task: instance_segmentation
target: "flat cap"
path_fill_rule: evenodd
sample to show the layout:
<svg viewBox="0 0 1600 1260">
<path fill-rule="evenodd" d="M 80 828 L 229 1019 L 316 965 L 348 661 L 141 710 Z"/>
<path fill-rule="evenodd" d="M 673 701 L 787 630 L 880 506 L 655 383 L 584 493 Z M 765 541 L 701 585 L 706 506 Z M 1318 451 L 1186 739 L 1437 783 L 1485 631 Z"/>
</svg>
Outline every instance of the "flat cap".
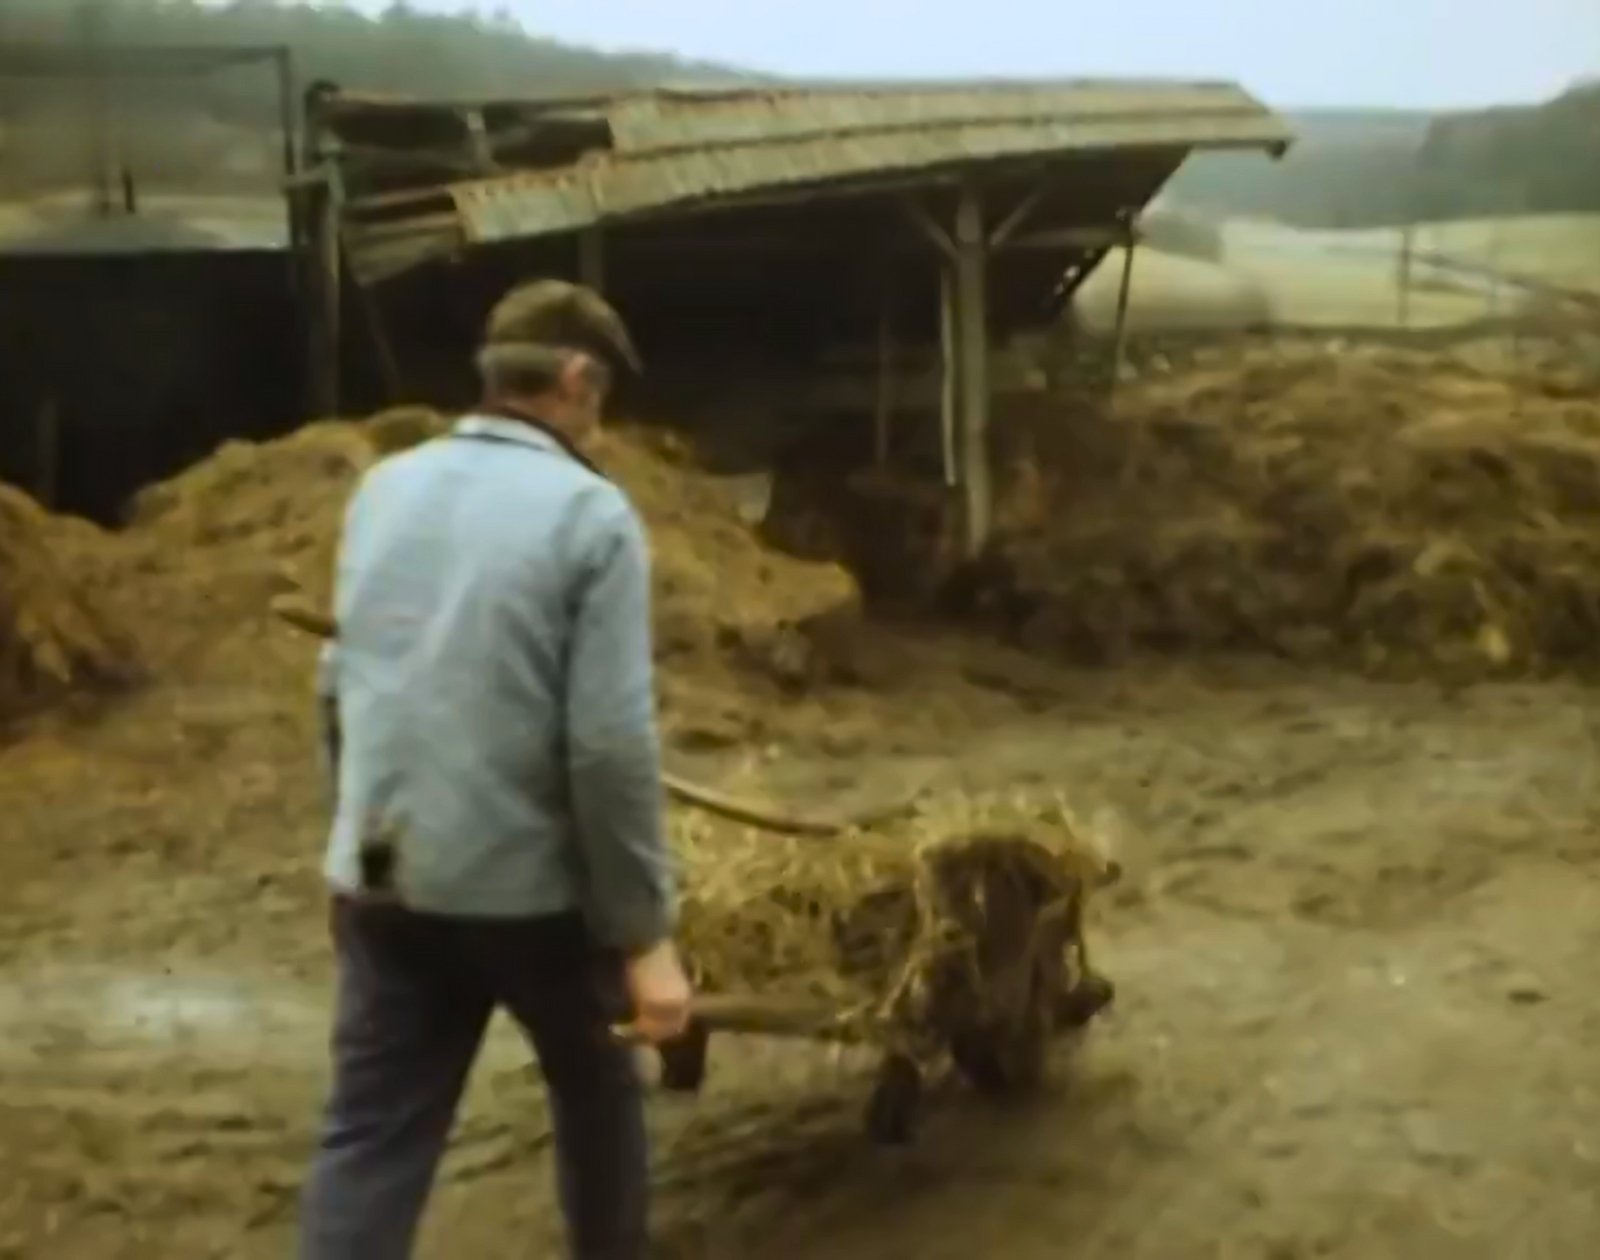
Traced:
<svg viewBox="0 0 1600 1260">
<path fill-rule="evenodd" d="M 544 279 L 518 286 L 505 295 L 490 312 L 484 334 L 484 348 L 541 347 L 578 349 L 618 369 L 637 374 L 642 371 L 642 363 L 621 315 L 594 290 L 564 280 Z"/>
</svg>

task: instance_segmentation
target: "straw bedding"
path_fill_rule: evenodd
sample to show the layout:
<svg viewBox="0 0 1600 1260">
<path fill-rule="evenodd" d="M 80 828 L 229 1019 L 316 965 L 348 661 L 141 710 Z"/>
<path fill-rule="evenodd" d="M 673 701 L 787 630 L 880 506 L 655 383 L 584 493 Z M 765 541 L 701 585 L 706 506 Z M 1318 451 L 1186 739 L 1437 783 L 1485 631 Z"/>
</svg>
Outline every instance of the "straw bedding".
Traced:
<svg viewBox="0 0 1600 1260">
<path fill-rule="evenodd" d="M 449 421 L 425 407 L 401 407 L 358 421 L 323 421 L 268 443 L 229 442 L 208 460 L 137 496 L 125 540 L 130 552 L 144 552 L 144 570 L 181 569 L 187 582 L 209 598 L 185 603 L 224 636 L 245 620 L 260 621 L 271 596 L 290 584 L 324 607 L 329 600 L 343 508 L 358 476 L 376 460 L 438 436 Z M 853 608 L 856 585 L 843 568 L 771 553 L 739 518 L 738 491 L 697 469 L 662 436 L 635 425 L 608 431 L 596 453 L 599 465 L 625 489 L 650 528 L 655 586 L 654 616 L 657 657 L 676 674 L 727 674 L 738 680 L 807 684 L 817 678 L 825 644 L 810 628 L 812 619 Z M 176 626 L 176 612 L 163 622 Z"/>
<path fill-rule="evenodd" d="M 741 992 L 816 1004 L 835 1012 L 838 1036 L 887 1043 L 921 1058 L 937 1053 L 964 1030 L 992 1029 L 1013 1036 L 1051 1021 L 1059 999 L 1074 989 L 1089 967 L 1081 945 L 1086 901 L 1113 869 L 1103 848 L 1058 802 L 960 799 L 944 803 L 901 828 L 824 840 L 730 832 L 689 814 L 675 819 L 675 849 L 685 868 L 680 936 L 699 985 L 710 992 Z"/>
<path fill-rule="evenodd" d="M 129 682 L 137 675 L 137 658 L 130 639 L 100 605 L 92 590 L 72 574 L 58 557 L 51 537 L 59 531 L 50 516 L 22 491 L 0 483 L 0 723 L 76 693 L 91 693 Z"/>
</svg>

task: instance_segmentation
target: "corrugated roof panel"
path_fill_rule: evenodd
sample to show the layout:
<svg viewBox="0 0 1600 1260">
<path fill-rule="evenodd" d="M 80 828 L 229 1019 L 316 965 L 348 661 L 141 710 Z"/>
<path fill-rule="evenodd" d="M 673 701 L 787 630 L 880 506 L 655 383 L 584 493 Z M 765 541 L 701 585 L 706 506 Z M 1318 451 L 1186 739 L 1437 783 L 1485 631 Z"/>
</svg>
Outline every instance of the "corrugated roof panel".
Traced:
<svg viewBox="0 0 1600 1260">
<path fill-rule="evenodd" d="M 448 191 L 461 217 L 467 239 L 485 242 L 574 230 L 595 223 L 606 216 L 599 193 L 600 167 L 566 168 L 555 173 L 525 173 L 489 180 L 453 185 Z"/>
<path fill-rule="evenodd" d="M 1179 84 L 1134 86 L 1101 84 L 975 88 L 970 85 L 943 88 L 805 91 L 747 91 L 689 96 L 661 93 L 621 99 L 608 112 L 617 152 L 625 154 L 667 148 L 779 142 L 797 137 L 840 132 L 939 128 L 964 124 L 1111 118 L 1148 118 L 1185 114 L 1234 114 L 1261 120 L 1266 113 L 1260 103 L 1232 84 Z"/>
<path fill-rule="evenodd" d="M 484 242 L 573 230 L 585 225 L 695 201 L 796 186 L 916 172 L 940 167 L 1048 153 L 1103 152 L 1125 147 L 1186 149 L 1192 147 L 1250 146 L 1264 143 L 1259 118 L 1179 116 L 1162 118 L 1059 119 L 1051 122 L 964 126 L 921 133 L 882 132 L 803 139 L 781 143 L 687 150 L 603 161 L 549 175 L 531 173 L 457 185 L 451 190 L 470 238 Z"/>
<path fill-rule="evenodd" d="M 819 187 L 842 194 L 880 177 L 916 180 L 967 165 L 1133 150 L 1171 150 L 1174 168 L 1192 148 L 1285 148 L 1293 137 L 1283 121 L 1235 84 L 1096 81 L 1034 84 L 848 85 L 635 92 L 593 103 L 608 123 L 612 146 L 593 150 L 574 164 L 434 187 L 455 205 L 466 241 L 491 242 L 569 232 L 597 223 L 752 196 Z M 1127 207 L 1089 205 L 1106 194 L 1085 187 L 1085 220 Z M 368 101 L 361 108 L 381 111 L 383 104 Z"/>
</svg>

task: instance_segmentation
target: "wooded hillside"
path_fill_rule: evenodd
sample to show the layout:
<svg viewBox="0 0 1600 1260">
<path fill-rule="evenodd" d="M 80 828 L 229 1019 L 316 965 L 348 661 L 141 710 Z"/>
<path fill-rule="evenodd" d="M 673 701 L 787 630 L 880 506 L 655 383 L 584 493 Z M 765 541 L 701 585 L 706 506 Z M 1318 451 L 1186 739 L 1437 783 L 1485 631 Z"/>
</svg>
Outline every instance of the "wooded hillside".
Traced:
<svg viewBox="0 0 1600 1260">
<path fill-rule="evenodd" d="M 1352 227 L 1499 213 L 1600 211 L 1600 86 L 1589 83 L 1543 106 L 1438 117 L 1416 112 L 1326 111 L 1294 115 L 1301 143 L 1281 164 L 1244 156 L 1197 159 L 1184 169 L 1170 191 L 1175 201 L 1216 215 L 1265 215 L 1303 226 Z M 677 82 L 735 82 L 755 77 L 662 54 L 611 56 L 530 36 L 505 15 L 472 18 L 421 13 L 397 4 L 375 19 L 335 5 L 313 7 L 254 0 L 203 6 L 192 0 L 99 0 L 101 37 L 109 47 L 137 43 L 289 46 L 302 84 L 326 77 L 348 88 L 421 95 L 533 95 Z M 146 185 L 202 186 L 208 190 L 265 188 L 276 175 L 276 83 L 265 68 L 116 86 L 111 104 L 115 157 Z M 0 74 L 0 197 L 85 182 L 93 164 L 89 95 L 81 82 Z M 92 32 L 80 0 L 5 0 L 0 5 L 0 61 L 15 70 L 28 44 L 83 44 Z"/>
<path fill-rule="evenodd" d="M 1356 227 L 1393 225 L 1416 219 L 1445 219 L 1487 215 L 1600 211 L 1600 86 L 1583 84 L 1544 105 L 1438 116 L 1417 113 L 1327 112 L 1293 116 L 1301 141 L 1284 161 L 1272 165 L 1243 155 L 1197 159 L 1184 169 L 1170 190 L 1175 200 L 1216 213 L 1261 215 L 1308 227 Z"/>
<path fill-rule="evenodd" d="M 398 4 L 376 19 L 339 7 L 279 5 L 269 0 L 238 0 L 223 6 L 202 6 L 191 0 L 102 0 L 99 38 L 110 48 L 133 44 L 285 45 L 292 49 L 300 84 L 328 78 L 347 88 L 421 95 L 537 95 L 673 82 L 738 81 L 737 72 L 663 55 L 606 55 L 526 35 L 509 17 L 467 17 L 420 13 Z M 257 182 L 270 175 L 275 150 L 270 134 L 277 125 L 276 83 L 268 67 L 162 80 L 129 80 L 113 88 L 114 143 L 142 180 L 152 183 L 204 182 L 207 188 Z M 89 167 L 87 97 L 81 82 L 10 73 L 0 77 L 0 195 L 83 180 Z M 18 50 L 30 44 L 81 45 L 95 32 L 78 0 L 5 0 L 0 5 L 0 61 L 26 70 L 26 56 Z"/>
</svg>

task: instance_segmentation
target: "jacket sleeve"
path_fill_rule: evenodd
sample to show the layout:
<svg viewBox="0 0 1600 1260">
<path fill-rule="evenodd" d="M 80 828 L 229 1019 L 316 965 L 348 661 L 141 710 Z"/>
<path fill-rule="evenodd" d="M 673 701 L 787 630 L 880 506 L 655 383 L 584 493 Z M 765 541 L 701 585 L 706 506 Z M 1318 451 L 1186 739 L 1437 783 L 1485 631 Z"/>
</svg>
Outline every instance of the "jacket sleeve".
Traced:
<svg viewBox="0 0 1600 1260">
<path fill-rule="evenodd" d="M 675 887 L 666 839 L 659 741 L 655 715 L 649 558 L 643 528 L 625 502 L 598 529 L 577 594 L 568 666 L 566 726 L 569 785 L 586 879 L 587 911 L 592 931 L 606 945 L 629 952 L 643 951 L 670 936 L 675 923 Z"/>
</svg>

